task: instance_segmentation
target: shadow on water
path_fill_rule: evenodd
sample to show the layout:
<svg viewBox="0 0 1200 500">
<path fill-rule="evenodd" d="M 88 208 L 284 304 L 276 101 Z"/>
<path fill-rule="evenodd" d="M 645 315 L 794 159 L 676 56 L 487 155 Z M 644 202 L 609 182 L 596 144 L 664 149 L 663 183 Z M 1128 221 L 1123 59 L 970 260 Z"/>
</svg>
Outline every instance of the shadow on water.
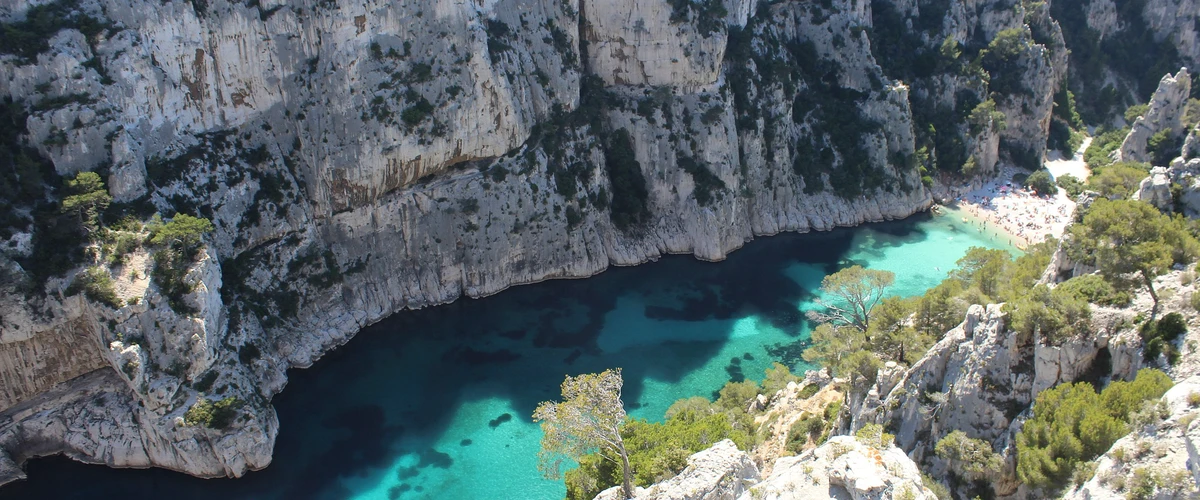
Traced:
<svg viewBox="0 0 1200 500">
<path fill-rule="evenodd" d="M 163 496 L 174 498 L 334 498 L 346 496 L 341 479 L 395 474 L 405 492 L 414 487 L 404 482 L 427 468 L 450 468 L 454 461 L 447 451 L 433 448 L 463 401 L 494 397 L 510 401 L 514 412 L 489 416 L 488 426 L 499 433 L 515 420 L 527 422 L 538 401 L 556 398 L 563 376 L 621 366 L 625 372 L 625 400 L 635 406 L 647 380 L 677 381 L 718 354 L 726 339 L 672 340 L 635 348 L 653 349 L 652 355 L 634 359 L 625 352 L 604 352 L 597 343 L 608 314 L 617 308 L 619 297 L 634 295 L 646 298 L 644 316 L 651 320 L 697 323 L 754 316 L 791 335 L 798 336 L 806 321 L 796 307 L 815 293 L 785 275 L 784 269 L 797 263 L 814 264 L 830 272 L 844 266 L 857 230 L 841 229 L 825 233 L 780 235 L 751 242 L 720 264 L 703 263 L 688 256 L 667 256 L 656 263 L 630 268 L 617 268 L 586 280 L 563 280 L 518 287 L 492 297 L 397 314 L 363 331 L 351 342 L 329 354 L 308 370 L 291 370 L 288 388 L 274 400 L 281 424 L 272 466 L 241 479 L 202 480 L 163 470 L 117 470 L 79 464 L 61 457 L 33 460 L 27 465 L 31 480 L 0 489 L 0 498 L 139 498 Z M 929 236 L 916 225 L 926 218 L 871 225 L 888 238 L 873 245 L 900 246 L 922 241 Z M 742 363 L 755 360 L 751 353 L 730 359 L 725 369 L 732 380 L 761 375 L 742 371 Z M 766 351 L 775 359 L 797 359 L 805 344 L 801 340 Z M 417 454 L 416 463 L 389 470 L 398 454 Z M 456 448 L 477 445 L 471 440 L 449 435 Z M 879 248 L 858 249 L 877 254 Z M 719 335 L 729 336 L 728 326 Z"/>
</svg>

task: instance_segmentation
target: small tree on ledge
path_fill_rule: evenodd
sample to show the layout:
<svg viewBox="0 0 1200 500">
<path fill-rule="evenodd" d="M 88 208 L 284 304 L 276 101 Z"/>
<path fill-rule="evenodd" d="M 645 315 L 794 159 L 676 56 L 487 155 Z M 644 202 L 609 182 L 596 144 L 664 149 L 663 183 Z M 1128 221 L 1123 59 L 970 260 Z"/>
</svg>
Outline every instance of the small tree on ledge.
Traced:
<svg viewBox="0 0 1200 500">
<path fill-rule="evenodd" d="M 600 453 L 602 457 L 620 465 L 623 477 L 622 487 L 625 498 L 633 498 L 632 473 L 628 456 L 620 430 L 627 419 L 621 398 L 623 382 L 621 371 L 618 367 L 599 374 L 582 374 L 576 377 L 567 376 L 561 387 L 563 402 L 546 401 L 539 404 L 533 415 L 534 422 L 540 422 L 543 433 L 539 455 L 539 468 L 546 477 L 552 479 L 561 478 L 565 459 L 569 458 L 576 461 L 598 449 L 607 449 L 621 458 L 619 463 L 608 454 Z"/>
</svg>

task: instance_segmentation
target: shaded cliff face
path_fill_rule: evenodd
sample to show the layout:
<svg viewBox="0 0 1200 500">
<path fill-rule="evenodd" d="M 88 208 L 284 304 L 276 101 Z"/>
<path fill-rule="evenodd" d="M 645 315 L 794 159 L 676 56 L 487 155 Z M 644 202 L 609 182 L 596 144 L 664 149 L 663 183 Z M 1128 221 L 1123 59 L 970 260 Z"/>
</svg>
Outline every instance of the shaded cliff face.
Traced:
<svg viewBox="0 0 1200 500">
<path fill-rule="evenodd" d="M 1088 123 L 1105 123 L 1121 114 L 1128 105 L 1148 102 L 1162 75 L 1177 71 L 1181 65 L 1195 69 L 1200 63 L 1200 26 L 1197 22 L 1200 5 L 1194 0 L 1142 0 L 1123 2 L 1109 0 L 1049 1 L 1051 15 L 1062 24 L 1064 38 L 1071 50 L 1069 88 L 1079 96 L 1088 96 L 1080 107 L 1080 112 Z"/>
<path fill-rule="evenodd" d="M 0 404 L 10 419 L 0 423 L 0 482 L 20 475 L 10 460 L 63 451 L 77 458 L 122 466 L 163 466 L 202 476 L 236 475 L 268 465 L 277 423 L 268 400 L 284 387 L 287 367 L 306 366 L 365 326 L 396 311 L 493 293 L 515 284 L 595 274 L 612 265 L 632 265 L 672 252 L 717 261 L 755 235 L 826 229 L 906 216 L 931 204 L 924 174 L 989 171 L 999 161 L 1035 163 L 1044 148 L 1053 95 L 1065 72 L 1065 46 L 1045 8 L 984 1 L 938 5 L 900 1 L 756 2 L 428 2 L 423 4 L 310 2 L 143 2 L 90 0 L 39 5 L 9 1 L 0 6 L 6 25 L 26 34 L 0 57 L 0 93 L 15 103 L 6 112 L 23 131 L 7 147 L 34 161 L 44 158 L 46 185 L 85 169 L 103 173 L 118 216 L 183 213 L 203 215 L 216 225 L 203 256 L 181 275 L 190 293 L 173 298 L 150 279 L 155 260 L 142 248 L 117 264 L 76 256 L 48 274 L 35 267 L 51 239 L 35 202 L 14 206 L 0 246 L 0 378 L 7 382 Z M 115 278 L 120 309 L 64 292 L 84 265 L 100 265 Z M 235 401 L 233 418 L 219 429 L 194 424 L 201 401 Z"/>
</svg>

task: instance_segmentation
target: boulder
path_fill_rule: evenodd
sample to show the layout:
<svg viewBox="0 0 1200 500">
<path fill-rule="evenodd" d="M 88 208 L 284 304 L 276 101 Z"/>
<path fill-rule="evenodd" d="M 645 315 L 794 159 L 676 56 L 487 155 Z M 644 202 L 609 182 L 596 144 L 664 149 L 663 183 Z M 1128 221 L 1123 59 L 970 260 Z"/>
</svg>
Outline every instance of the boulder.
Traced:
<svg viewBox="0 0 1200 500">
<path fill-rule="evenodd" d="M 636 488 L 635 500 L 735 500 L 757 479 L 758 469 L 746 453 L 738 449 L 731 440 L 725 439 L 689 457 L 687 467 L 674 477 L 646 488 Z M 594 498 L 597 500 L 624 500 L 621 487 L 617 486 L 602 492 Z"/>
<path fill-rule="evenodd" d="M 901 498 L 916 500 L 936 500 L 934 493 L 923 484 L 920 471 L 914 462 L 901 450 L 892 444 L 880 450 L 849 436 L 835 436 L 821 446 L 797 456 L 778 459 L 770 476 L 741 495 L 738 500 L 817 500 L 826 499 L 879 500 Z"/>
<path fill-rule="evenodd" d="M 1161 131 L 1168 130 L 1173 137 L 1181 136 L 1183 131 L 1180 119 L 1186 106 L 1191 86 L 1191 77 L 1186 67 L 1181 69 L 1174 75 L 1164 75 L 1149 104 L 1149 108 L 1144 115 L 1136 119 L 1132 126 L 1131 130 L 1122 143 L 1116 154 L 1117 161 L 1147 162 L 1151 160 L 1147 148 L 1149 139 Z"/>
</svg>

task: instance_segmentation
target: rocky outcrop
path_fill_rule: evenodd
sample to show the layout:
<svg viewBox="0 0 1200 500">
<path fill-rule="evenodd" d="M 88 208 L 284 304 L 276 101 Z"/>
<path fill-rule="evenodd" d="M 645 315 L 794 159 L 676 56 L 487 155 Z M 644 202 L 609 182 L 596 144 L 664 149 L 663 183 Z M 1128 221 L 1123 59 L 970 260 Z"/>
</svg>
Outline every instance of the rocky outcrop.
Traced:
<svg viewBox="0 0 1200 500">
<path fill-rule="evenodd" d="M 1171 191 L 1171 180 L 1168 174 L 1168 169 L 1164 167 L 1153 167 L 1150 172 L 1150 176 L 1140 182 L 1138 189 L 1131 197 L 1132 199 L 1144 201 L 1152 205 L 1165 212 L 1170 212 L 1173 207 L 1173 199 Z"/>
<path fill-rule="evenodd" d="M 916 465 L 902 450 L 890 444 L 881 449 L 872 447 L 851 436 L 835 436 L 819 447 L 797 456 L 780 458 L 775 462 L 772 474 L 743 494 L 739 500 L 762 499 L 795 500 L 842 499 L 865 500 L 877 500 L 901 498 L 921 500 L 933 500 L 937 498 L 922 482 L 921 474 Z"/>
<path fill-rule="evenodd" d="M 130 263 L 110 268 L 126 304 L 116 309 L 63 295 L 74 274 L 31 284 L 22 265 L 36 250 L 35 224 L 17 228 L 0 249 L 0 286 L 0 374 L 5 382 L 0 444 L 14 460 L 55 452 L 118 466 L 161 466 L 201 476 L 234 475 L 267 465 L 275 424 L 269 401 L 286 384 L 286 369 L 309 365 L 363 327 L 398 311 L 491 294 L 517 284 L 596 274 L 612 265 L 634 265 L 674 252 L 718 261 L 753 237 L 785 231 L 823 230 L 909 216 L 932 203 L 917 166 L 914 100 L 929 98 L 957 117 L 961 90 L 986 99 L 985 85 L 947 69 L 945 85 L 898 82 L 877 63 L 869 28 L 875 20 L 870 3 L 835 0 L 829 9 L 799 1 L 723 3 L 725 13 L 693 3 L 677 15 L 667 2 L 382 2 L 185 2 L 81 0 L 74 8 L 114 26 L 91 36 L 69 26 L 47 39 L 47 49 L 30 56 L 0 55 L 0 95 L 27 102 L 26 139 L 63 174 L 105 167 L 113 198 L 164 213 L 201 213 L 215 224 L 206 255 L 187 274 L 189 312 L 177 313 L 150 278 L 153 262 L 140 250 Z M 964 122 L 938 126 L 992 164 L 1002 141 L 1033 150 L 1044 144 L 1052 94 L 1063 71 L 1060 47 L 1025 41 L 1019 61 L 1021 89 L 1001 97 L 1009 128 L 988 125 L 976 138 Z M 1024 26 L 1026 15 L 1004 8 L 955 8 L 940 24 L 945 33 L 919 41 L 924 50 L 935 50 L 949 33 L 962 43 Z M 200 398 L 239 398 L 245 418 L 224 431 L 178 422 Z M 610 170 L 621 158 L 645 181 L 638 225 L 620 229 L 609 215 L 618 197 L 639 195 L 629 184 L 614 185 Z M 53 392 L 98 369 L 113 396 L 100 405 L 85 391 Z M 11 0 L 0 13 L 7 23 L 21 19 L 31 3 Z M 70 418 L 19 410 L 30 404 L 77 409 Z M 97 438 L 93 420 L 115 421 Z M 618 151 L 612 138 L 623 130 L 630 140 Z"/>
<path fill-rule="evenodd" d="M 920 471 L 902 450 L 889 444 L 877 449 L 851 436 L 835 436 L 822 445 L 797 456 L 777 458 L 772 465 L 773 472 L 761 479 L 752 461 L 727 439 L 689 457 L 687 468 L 671 479 L 643 488 L 637 488 L 634 498 L 638 500 L 748 500 L 754 499 L 795 500 L 843 499 L 864 500 L 887 500 L 899 498 L 919 500 L 933 500 L 937 497 L 923 484 Z M 596 500 L 616 500 L 622 498 L 620 486 L 608 489 L 596 496 Z"/>
<path fill-rule="evenodd" d="M 639 500 L 735 500 L 757 479 L 758 471 L 754 463 L 745 452 L 739 450 L 731 440 L 725 439 L 706 449 L 692 455 L 688 458 L 686 468 L 672 478 L 646 488 L 636 487 L 634 499 Z M 596 496 L 596 500 L 624 500 L 621 487 L 617 486 L 604 491 Z"/>
<path fill-rule="evenodd" d="M 1191 85 L 1191 77 L 1185 67 L 1174 75 L 1164 75 L 1149 104 L 1149 108 L 1144 115 L 1136 119 L 1117 152 L 1116 157 L 1118 161 L 1150 162 L 1151 158 L 1147 150 L 1148 140 L 1157 133 L 1165 131 L 1173 138 L 1181 137 L 1185 132 L 1180 120 L 1187 103 Z"/>
<path fill-rule="evenodd" d="M 1197 158 L 1200 158 L 1200 124 L 1196 124 L 1198 125 L 1190 132 L 1185 140 L 1182 150 L 1182 159 L 1186 161 Z"/>
<path fill-rule="evenodd" d="M 995 450 L 1006 455 L 1008 460 L 1005 470 L 991 481 L 998 495 L 1014 494 L 1019 484 L 1015 476 L 1015 438 L 1025 411 L 1039 392 L 1065 381 L 1076 380 L 1092 369 L 1099 356 L 1111 363 L 1111 377 L 1126 378 L 1135 373 L 1140 364 L 1135 333 L 1121 329 L 1130 313 L 1114 311 L 1095 311 L 1093 321 L 1097 334 L 1092 338 L 1068 340 L 1058 345 L 1048 345 L 1043 341 L 1014 334 L 1005 327 L 1001 305 L 972 305 L 960 326 L 952 330 L 919 361 L 912 366 L 877 405 L 864 407 L 854 420 L 854 428 L 873 422 L 892 426 L 896 431 L 896 442 L 919 462 L 932 458 L 933 445 L 952 431 L 961 430 L 971 437 L 992 443 Z M 944 464 L 933 461 L 935 477 L 943 473 Z"/>
</svg>

